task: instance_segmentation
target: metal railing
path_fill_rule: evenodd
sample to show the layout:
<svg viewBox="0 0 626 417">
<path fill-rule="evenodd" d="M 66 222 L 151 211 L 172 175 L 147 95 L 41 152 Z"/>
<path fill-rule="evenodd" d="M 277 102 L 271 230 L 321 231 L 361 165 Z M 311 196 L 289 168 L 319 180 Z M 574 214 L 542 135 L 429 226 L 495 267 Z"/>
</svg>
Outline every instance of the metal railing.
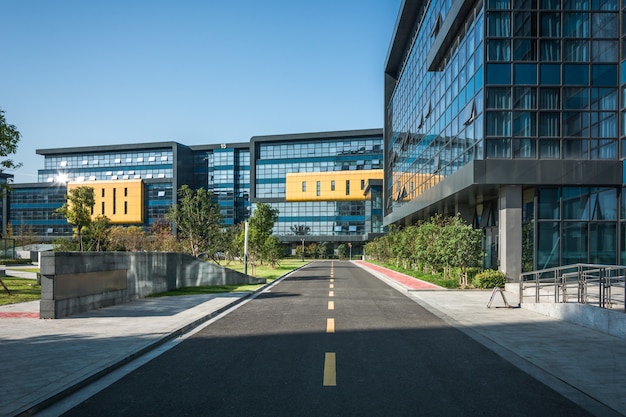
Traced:
<svg viewBox="0 0 626 417">
<path fill-rule="evenodd" d="M 565 266 L 550 268 L 520 274 L 520 303 L 527 302 L 578 303 L 594 305 L 602 308 L 613 309 L 626 309 L 626 278 L 626 266 L 589 264 L 574 264 Z"/>
</svg>

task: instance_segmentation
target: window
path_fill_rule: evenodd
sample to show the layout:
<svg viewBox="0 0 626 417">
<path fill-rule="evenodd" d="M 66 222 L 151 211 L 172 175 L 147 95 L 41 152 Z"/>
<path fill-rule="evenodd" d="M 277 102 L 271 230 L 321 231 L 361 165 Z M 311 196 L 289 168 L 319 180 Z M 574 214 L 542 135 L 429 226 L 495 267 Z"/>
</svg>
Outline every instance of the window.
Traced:
<svg viewBox="0 0 626 417">
<path fill-rule="evenodd" d="M 335 191 L 335 180 L 332 180 L 331 183 L 331 191 Z"/>
<path fill-rule="evenodd" d="M 491 85 L 496 84 L 511 84 L 511 68 L 510 64 L 487 64 L 487 84 Z"/>
<path fill-rule="evenodd" d="M 350 180 L 346 180 L 346 195 L 350 195 Z"/>
<path fill-rule="evenodd" d="M 105 190 L 103 187 L 101 190 L 101 196 L 104 197 L 105 197 Z"/>
<path fill-rule="evenodd" d="M 361 190 L 364 190 L 365 188 L 365 180 L 363 179 L 361 179 Z"/>
<path fill-rule="evenodd" d="M 128 202 L 125 201 L 124 204 L 124 213 L 125 215 L 128 214 Z"/>
<path fill-rule="evenodd" d="M 101 214 L 104 215 L 105 213 L 105 204 L 104 200 L 101 204 Z"/>
<path fill-rule="evenodd" d="M 306 192 L 306 181 L 302 181 L 302 192 Z"/>
<path fill-rule="evenodd" d="M 124 191 L 124 195 L 126 198 L 128 194 L 128 190 L 125 186 Z"/>
<path fill-rule="evenodd" d="M 321 186 L 320 181 L 317 181 L 316 184 L 316 196 L 320 196 Z"/>
</svg>

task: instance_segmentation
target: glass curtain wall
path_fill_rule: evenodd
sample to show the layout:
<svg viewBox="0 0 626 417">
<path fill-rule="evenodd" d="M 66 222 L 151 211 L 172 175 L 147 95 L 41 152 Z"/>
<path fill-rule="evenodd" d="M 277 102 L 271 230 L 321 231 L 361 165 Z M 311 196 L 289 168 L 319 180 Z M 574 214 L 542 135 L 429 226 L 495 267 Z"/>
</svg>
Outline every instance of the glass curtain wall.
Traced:
<svg viewBox="0 0 626 417">
<path fill-rule="evenodd" d="M 314 173 L 318 172 L 383 169 L 382 137 L 363 137 L 333 138 L 320 140 L 267 142 L 258 144 L 256 167 L 256 195 L 259 201 L 266 201 L 279 211 L 279 221 L 274 225 L 273 233 L 280 236 L 294 235 L 292 226 L 303 225 L 309 227 L 309 236 L 362 236 L 367 232 L 365 227 L 366 215 L 364 201 L 333 201 L 285 202 L 285 179 L 287 173 L 308 172 Z"/>
<path fill-rule="evenodd" d="M 486 87 L 485 158 L 578 159 L 614 159 L 618 157 L 617 138 L 618 103 L 619 11 L 617 1 L 564 1 L 486 0 Z"/>
<path fill-rule="evenodd" d="M 391 98 L 387 112 L 392 128 L 387 145 L 388 163 L 392 173 L 386 184 L 388 202 L 387 209 L 393 210 L 419 195 L 472 160 L 483 156 L 483 122 L 484 14 L 481 0 L 465 17 L 455 41 L 437 69 L 433 72 L 427 69 L 426 57 L 452 4 L 451 0 L 437 0 L 430 2 L 407 53 L 396 87 Z M 493 53 L 501 59 L 508 58 L 511 52 L 504 45 L 494 46 Z M 493 115 L 497 119 L 489 122 L 509 131 L 511 126 L 502 123 L 505 114 Z M 507 31 L 507 23 L 499 21 L 492 29 L 498 32 Z"/>
</svg>

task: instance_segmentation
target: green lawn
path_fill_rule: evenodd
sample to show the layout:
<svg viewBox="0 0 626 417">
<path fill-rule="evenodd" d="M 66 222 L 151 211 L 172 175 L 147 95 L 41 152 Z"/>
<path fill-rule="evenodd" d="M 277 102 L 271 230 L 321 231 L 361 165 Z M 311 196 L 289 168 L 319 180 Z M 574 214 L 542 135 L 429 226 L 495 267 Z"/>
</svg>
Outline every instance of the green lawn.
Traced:
<svg viewBox="0 0 626 417">
<path fill-rule="evenodd" d="M 234 292 L 253 292 L 259 288 L 264 284 L 257 284 L 255 285 L 232 285 L 216 286 L 194 287 L 187 287 L 162 293 L 151 295 L 151 297 L 192 295 L 203 294 L 212 294 Z M 249 275 L 259 278 L 266 278 L 268 282 L 278 278 L 283 275 L 310 262 L 307 259 L 304 263 L 299 259 L 288 258 L 281 261 L 279 265 L 275 269 L 268 265 L 258 266 L 253 270 L 249 265 L 248 272 Z M 244 267 L 243 262 L 232 262 L 228 265 L 221 265 L 227 268 L 238 271 L 243 273 Z"/>
<path fill-rule="evenodd" d="M 268 265 L 260 265 L 255 268 L 248 266 L 248 274 L 260 278 L 265 278 L 269 281 L 277 278 L 293 270 L 311 262 L 311 260 L 305 258 L 304 263 L 300 259 L 290 258 L 286 258 L 280 261 L 279 266 L 273 268 Z M 232 269 L 243 273 L 244 267 L 242 262 L 235 261 L 230 263 L 229 265 L 221 264 L 226 268 Z"/>
<path fill-rule="evenodd" d="M 9 295 L 5 289 L 0 284 L 0 305 L 4 305 L 39 300 L 41 297 L 41 287 L 35 280 L 10 277 L 5 277 L 1 280 L 8 288 L 11 294 Z"/>
</svg>

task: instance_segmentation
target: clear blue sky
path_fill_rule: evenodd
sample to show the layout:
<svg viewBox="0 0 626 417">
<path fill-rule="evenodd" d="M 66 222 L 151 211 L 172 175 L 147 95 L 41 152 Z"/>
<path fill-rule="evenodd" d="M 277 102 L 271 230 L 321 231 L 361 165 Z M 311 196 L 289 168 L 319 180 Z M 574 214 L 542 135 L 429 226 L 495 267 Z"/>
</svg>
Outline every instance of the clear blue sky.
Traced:
<svg viewBox="0 0 626 417">
<path fill-rule="evenodd" d="M 252 136 L 357 129 L 381 128 L 383 124 L 383 73 L 386 56 L 402 0 L 325 0 L 309 1 L 287 0 L 180 0 L 176 1 L 148 0 L 3 0 L 1 9 L 2 69 L 0 73 L 0 105 L 8 122 L 15 125 L 22 135 L 15 160 L 25 165 L 14 172 L 16 183 L 37 182 L 37 169 L 42 169 L 44 158 L 35 153 L 35 149 L 160 141 L 175 141 L 188 145 L 248 141 Z"/>
</svg>

